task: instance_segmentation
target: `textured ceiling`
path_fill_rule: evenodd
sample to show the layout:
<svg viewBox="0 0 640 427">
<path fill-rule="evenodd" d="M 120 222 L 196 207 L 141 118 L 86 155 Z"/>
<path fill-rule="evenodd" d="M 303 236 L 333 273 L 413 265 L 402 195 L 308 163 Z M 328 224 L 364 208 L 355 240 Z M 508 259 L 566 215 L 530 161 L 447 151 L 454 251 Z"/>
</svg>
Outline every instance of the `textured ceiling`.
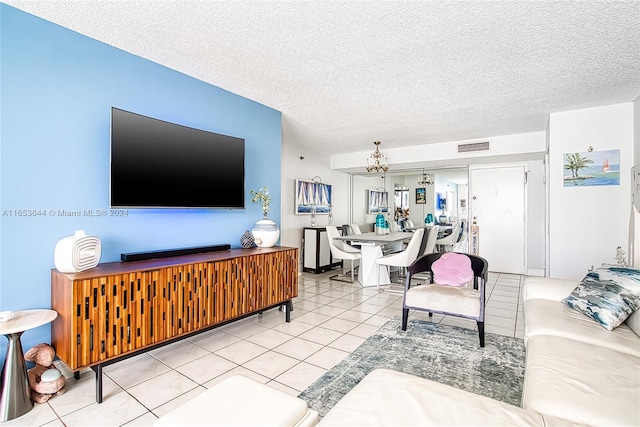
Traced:
<svg viewBox="0 0 640 427">
<path fill-rule="evenodd" d="M 282 111 L 286 137 L 307 149 L 330 154 L 372 150 L 374 140 L 382 140 L 382 148 L 461 140 L 545 130 L 548 113 L 635 100 L 640 94 L 640 1 L 278 1 L 268 0 L 210 1 L 27 1 L 10 0 L 5 3 L 117 47 Z"/>
</svg>

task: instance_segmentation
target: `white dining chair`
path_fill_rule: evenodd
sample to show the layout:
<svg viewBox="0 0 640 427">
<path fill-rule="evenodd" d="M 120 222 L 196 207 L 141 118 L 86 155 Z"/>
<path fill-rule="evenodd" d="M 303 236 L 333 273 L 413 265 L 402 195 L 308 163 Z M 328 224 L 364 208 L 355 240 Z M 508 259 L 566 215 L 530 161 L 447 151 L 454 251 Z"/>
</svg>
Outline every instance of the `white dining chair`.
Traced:
<svg viewBox="0 0 640 427">
<path fill-rule="evenodd" d="M 361 230 L 358 224 L 350 224 L 353 234 L 362 234 Z"/>
<path fill-rule="evenodd" d="M 442 252 L 446 252 L 448 247 L 452 249 L 457 242 L 459 238 L 460 226 L 460 222 L 456 222 L 453 226 L 452 231 L 450 234 L 442 238 L 436 239 L 436 244 L 441 251 Z"/>
<path fill-rule="evenodd" d="M 350 274 L 351 277 L 350 282 L 355 284 L 355 261 L 361 259 L 361 250 L 349 245 L 345 242 L 334 239 L 341 236 L 340 235 L 336 226 L 326 226 L 328 241 L 331 253 L 334 259 L 342 260 L 343 262 L 342 274 L 331 276 L 330 279 L 344 281 L 347 276 L 345 271 L 344 262 L 345 260 L 349 260 L 351 265 Z"/>
<path fill-rule="evenodd" d="M 435 251 L 436 244 L 438 232 L 440 227 L 436 225 L 424 230 L 428 233 L 425 246 L 419 255 L 424 255 L 432 253 Z"/>
<path fill-rule="evenodd" d="M 424 231 L 424 228 L 419 228 L 413 233 L 408 245 L 403 251 L 383 256 L 376 259 L 377 269 L 377 282 L 376 284 L 378 291 L 380 287 L 380 269 L 385 268 L 389 269 L 393 266 L 398 267 L 409 267 L 418 257 Z"/>
</svg>

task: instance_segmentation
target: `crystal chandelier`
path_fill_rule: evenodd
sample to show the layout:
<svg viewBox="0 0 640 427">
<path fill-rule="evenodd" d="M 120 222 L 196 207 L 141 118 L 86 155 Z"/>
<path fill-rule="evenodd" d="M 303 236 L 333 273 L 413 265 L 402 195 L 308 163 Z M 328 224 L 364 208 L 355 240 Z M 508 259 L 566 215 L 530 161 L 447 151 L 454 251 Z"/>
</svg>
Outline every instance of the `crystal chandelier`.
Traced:
<svg viewBox="0 0 640 427">
<path fill-rule="evenodd" d="M 424 171 L 424 169 L 421 177 L 419 181 L 418 180 L 418 185 L 423 187 L 434 184 L 433 178 L 431 175 L 427 175 Z"/>
<path fill-rule="evenodd" d="M 367 166 L 366 168 L 367 172 L 386 172 L 390 169 L 387 164 L 387 157 L 379 151 L 379 147 L 378 146 L 382 143 L 379 141 L 375 141 L 374 143 L 376 147 L 375 151 L 373 152 L 367 160 Z M 370 160 L 373 160 L 373 164 L 370 164 Z M 381 163 L 384 162 L 384 164 Z"/>
</svg>

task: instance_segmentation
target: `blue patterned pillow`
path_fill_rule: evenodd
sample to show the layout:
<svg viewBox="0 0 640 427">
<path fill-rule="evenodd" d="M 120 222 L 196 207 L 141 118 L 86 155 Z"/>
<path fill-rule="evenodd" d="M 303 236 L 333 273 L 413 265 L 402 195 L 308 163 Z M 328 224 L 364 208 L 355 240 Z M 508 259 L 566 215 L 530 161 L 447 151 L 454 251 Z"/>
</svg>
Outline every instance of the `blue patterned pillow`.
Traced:
<svg viewBox="0 0 640 427">
<path fill-rule="evenodd" d="M 591 272 L 586 276 L 563 302 L 570 307 L 592 318 L 608 330 L 612 330 L 623 322 L 640 307 L 640 270 L 621 266 L 604 264 L 599 268 Z"/>
</svg>

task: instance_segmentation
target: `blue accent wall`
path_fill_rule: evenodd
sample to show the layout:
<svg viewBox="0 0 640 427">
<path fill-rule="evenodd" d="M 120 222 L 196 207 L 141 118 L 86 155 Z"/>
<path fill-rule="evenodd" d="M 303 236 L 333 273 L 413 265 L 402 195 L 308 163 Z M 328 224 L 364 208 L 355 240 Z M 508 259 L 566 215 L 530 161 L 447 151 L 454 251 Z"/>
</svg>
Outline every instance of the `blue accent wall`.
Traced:
<svg viewBox="0 0 640 427">
<path fill-rule="evenodd" d="M 54 251 L 56 242 L 80 229 L 100 238 L 102 243 L 102 262 L 120 261 L 120 253 L 228 243 L 238 248 L 240 236 L 263 216 L 260 204 L 250 202 L 249 191 L 267 185 L 272 198 L 270 217 L 280 223 L 281 113 L 263 105 L 0 3 L 0 88 L 1 92 L 0 133 L 0 311 L 51 307 L 50 272 L 54 265 Z M 245 209 L 235 210 L 155 210 L 129 209 L 124 217 L 61 216 L 58 211 L 109 210 L 110 124 L 112 106 L 174 123 L 245 139 Z M 22 341 L 25 350 L 40 342 L 51 342 L 49 325 L 25 332 Z M 1 338 L 0 358 L 4 358 L 8 340 Z M 40 211 L 38 216 L 23 210 Z M 201 190 L 215 192 L 216 187 Z"/>
</svg>

